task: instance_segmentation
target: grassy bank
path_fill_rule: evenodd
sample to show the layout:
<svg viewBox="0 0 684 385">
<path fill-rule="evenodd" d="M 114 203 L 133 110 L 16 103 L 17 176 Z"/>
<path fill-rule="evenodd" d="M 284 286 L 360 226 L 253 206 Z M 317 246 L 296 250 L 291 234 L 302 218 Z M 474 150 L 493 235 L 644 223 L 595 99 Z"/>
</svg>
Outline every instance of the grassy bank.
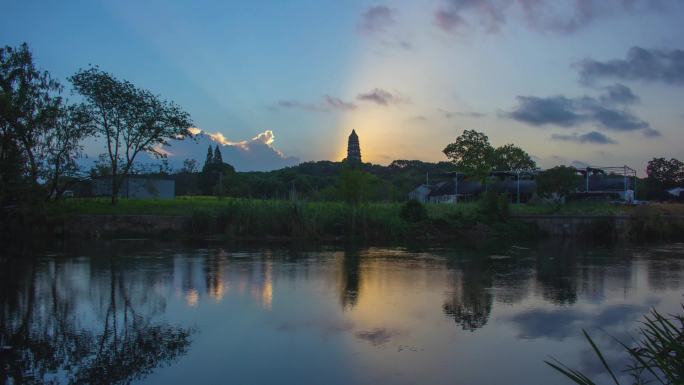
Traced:
<svg viewBox="0 0 684 385">
<path fill-rule="evenodd" d="M 664 215 L 683 215 L 684 211 L 683 205 L 652 205 L 641 207 L 617 206 L 605 203 L 577 202 L 561 205 L 512 205 L 488 211 L 478 202 L 459 204 L 426 204 L 418 215 L 406 215 L 403 203 L 369 203 L 354 207 L 342 202 L 294 202 L 279 200 L 269 200 L 204 197 L 180 197 L 174 200 L 122 200 L 114 207 L 105 199 L 72 199 L 47 206 L 48 217 L 58 221 L 73 215 L 142 215 L 181 216 L 191 218 L 192 228 L 191 233 L 197 235 L 220 235 L 230 238 L 252 239 L 265 238 L 343 239 L 354 238 L 373 240 L 400 240 L 410 238 L 440 238 L 464 236 L 533 237 L 537 235 L 534 228 L 515 219 L 515 215 L 629 215 L 638 219 L 634 238 L 655 237 L 663 230 L 660 219 Z M 675 233 L 678 229 L 670 229 L 666 233 Z"/>
<path fill-rule="evenodd" d="M 53 215 L 163 215 L 188 216 L 197 211 L 208 212 L 218 212 L 226 208 L 233 208 L 241 205 L 274 207 L 289 206 L 293 204 L 289 201 L 230 198 L 219 198 L 211 196 L 196 196 L 188 197 L 182 196 L 172 200 L 155 200 L 121 199 L 116 206 L 112 206 L 108 198 L 91 198 L 69 199 L 48 204 L 48 212 Z M 510 214 L 515 215 L 611 215 L 620 214 L 629 215 L 640 210 L 640 207 L 623 206 L 602 202 L 571 202 L 563 205 L 547 204 L 530 205 L 524 204 L 510 206 Z M 479 206 L 477 202 L 454 204 L 425 204 L 429 216 L 435 218 L 456 215 L 475 215 Z M 648 204 L 648 210 L 668 215 L 684 215 L 684 205 L 678 204 Z M 340 202 L 302 202 L 296 204 L 323 210 L 329 209 L 338 210 L 347 204 Z M 367 207 L 398 211 L 402 203 L 369 203 Z"/>
</svg>

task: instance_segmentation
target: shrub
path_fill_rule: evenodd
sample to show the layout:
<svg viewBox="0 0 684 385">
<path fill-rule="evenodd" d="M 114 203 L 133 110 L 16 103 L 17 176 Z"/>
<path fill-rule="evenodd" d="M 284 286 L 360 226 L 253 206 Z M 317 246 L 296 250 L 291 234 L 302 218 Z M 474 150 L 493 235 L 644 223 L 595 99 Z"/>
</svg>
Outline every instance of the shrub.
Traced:
<svg viewBox="0 0 684 385">
<path fill-rule="evenodd" d="M 487 191 L 482 197 L 479 202 L 478 208 L 478 212 L 486 222 L 506 221 L 510 215 L 510 208 L 508 198 L 505 194 L 501 194 L 491 191 Z"/>
<path fill-rule="evenodd" d="M 426 220 L 428 216 L 426 208 L 418 200 L 412 199 L 404 204 L 401 208 L 400 214 L 401 218 L 409 222 L 420 222 Z"/>
</svg>

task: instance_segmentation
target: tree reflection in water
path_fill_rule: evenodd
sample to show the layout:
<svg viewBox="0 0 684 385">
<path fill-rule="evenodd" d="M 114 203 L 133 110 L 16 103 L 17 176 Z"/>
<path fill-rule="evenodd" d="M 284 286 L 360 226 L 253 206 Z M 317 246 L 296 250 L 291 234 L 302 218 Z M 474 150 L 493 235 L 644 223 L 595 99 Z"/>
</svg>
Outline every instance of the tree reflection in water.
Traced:
<svg viewBox="0 0 684 385">
<path fill-rule="evenodd" d="M 492 276 L 493 272 L 487 267 L 487 261 L 479 258 L 474 260 L 449 259 L 447 265 L 452 277 L 450 284 L 452 290 L 443 306 L 444 314 L 450 317 L 465 330 L 473 331 L 486 325 L 492 309 L 493 299 L 491 292 L 493 280 Z"/>
<path fill-rule="evenodd" d="M 153 369 L 166 364 L 186 353 L 189 347 L 192 330 L 173 326 L 163 322 L 153 321 L 154 315 L 164 307 L 164 297 L 153 292 L 154 279 L 127 278 L 135 272 L 134 265 L 124 270 L 111 257 L 109 267 L 95 266 L 95 271 L 88 271 L 82 265 L 58 262 L 42 263 L 36 258 L 29 264 L 4 261 L 0 274 L 2 289 L 0 295 L 0 383 L 36 383 L 109 384 L 128 383 L 149 374 Z M 109 280 L 102 276 L 109 269 Z M 85 309 L 94 309 L 91 315 Z"/>
</svg>

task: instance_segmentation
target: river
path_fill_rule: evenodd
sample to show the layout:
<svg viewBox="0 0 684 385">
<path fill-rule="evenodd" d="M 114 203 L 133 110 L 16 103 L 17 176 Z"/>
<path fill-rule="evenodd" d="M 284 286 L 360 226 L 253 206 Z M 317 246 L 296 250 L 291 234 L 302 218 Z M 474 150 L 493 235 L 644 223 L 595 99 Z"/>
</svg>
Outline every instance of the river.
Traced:
<svg viewBox="0 0 684 385">
<path fill-rule="evenodd" d="M 583 328 L 593 336 L 616 368 L 626 361 L 613 337 L 630 342 L 641 318 L 653 307 L 664 313 L 681 312 L 684 290 L 684 244 L 602 247 L 573 242 L 547 241 L 536 244 L 485 244 L 465 246 L 366 247 L 354 246 L 281 246 L 191 245 L 140 240 L 123 240 L 46 248 L 20 256 L 4 254 L 0 267 L 0 383 L 34 383 L 249 384 L 564 384 L 570 383 L 543 362 L 552 357 L 601 381 L 607 379 L 582 334 Z"/>
</svg>

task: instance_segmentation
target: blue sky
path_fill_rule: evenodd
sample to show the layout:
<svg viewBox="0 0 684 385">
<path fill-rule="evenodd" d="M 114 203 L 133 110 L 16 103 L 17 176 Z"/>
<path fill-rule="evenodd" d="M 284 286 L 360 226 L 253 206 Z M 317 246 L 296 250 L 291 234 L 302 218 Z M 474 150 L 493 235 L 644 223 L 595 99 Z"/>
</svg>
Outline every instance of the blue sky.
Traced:
<svg viewBox="0 0 684 385">
<path fill-rule="evenodd" d="M 543 168 L 558 164 L 629 165 L 641 171 L 650 157 L 684 157 L 684 109 L 681 102 L 684 96 L 684 1 L 676 0 L 457 0 L 368 2 L 364 1 L 80 1 L 44 2 L 11 0 L 3 4 L 2 43 L 8 46 L 28 42 L 38 65 L 64 81 L 78 69 L 92 64 L 182 105 L 191 115 L 197 127 L 207 134 L 196 144 L 176 144 L 170 149 L 172 165 L 189 156 L 202 160 L 207 148 L 221 133 L 226 150 L 241 169 L 267 169 L 306 160 L 342 159 L 346 138 L 353 127 L 359 133 L 364 161 L 386 164 L 395 159 L 445 160 L 441 150 L 466 128 L 486 132 L 495 146 L 513 142 L 529 151 Z M 86 151 L 93 157 L 104 150 L 99 143 L 91 142 Z"/>
</svg>

